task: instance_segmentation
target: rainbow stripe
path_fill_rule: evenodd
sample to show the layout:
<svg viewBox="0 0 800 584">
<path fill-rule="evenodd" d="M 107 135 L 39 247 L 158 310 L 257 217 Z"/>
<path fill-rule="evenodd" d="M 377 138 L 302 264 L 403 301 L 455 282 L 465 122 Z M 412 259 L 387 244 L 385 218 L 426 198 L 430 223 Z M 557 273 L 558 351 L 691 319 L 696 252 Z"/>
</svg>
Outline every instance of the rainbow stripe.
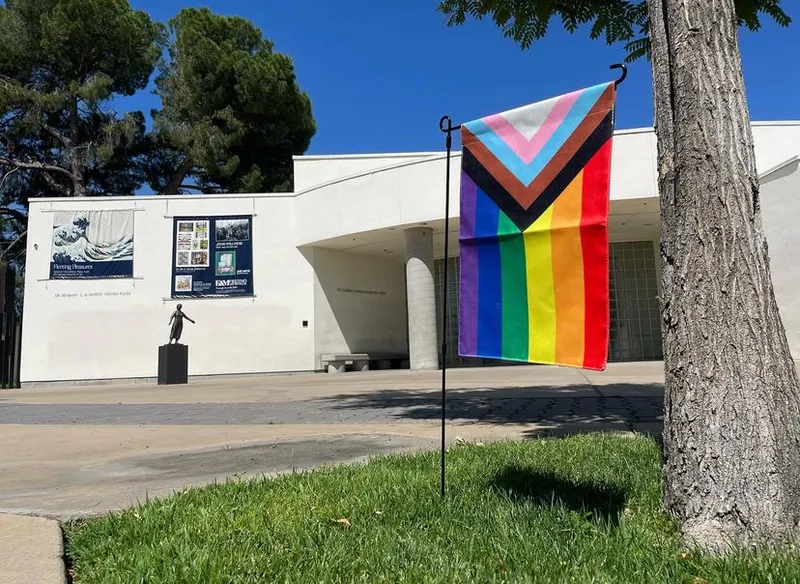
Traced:
<svg viewBox="0 0 800 584">
<path fill-rule="evenodd" d="M 607 229 L 615 94 L 613 83 L 607 83 L 462 125 L 462 160 L 460 250 L 459 355 L 563 365 L 602 370 L 606 366 L 609 330 L 608 249 Z"/>
</svg>

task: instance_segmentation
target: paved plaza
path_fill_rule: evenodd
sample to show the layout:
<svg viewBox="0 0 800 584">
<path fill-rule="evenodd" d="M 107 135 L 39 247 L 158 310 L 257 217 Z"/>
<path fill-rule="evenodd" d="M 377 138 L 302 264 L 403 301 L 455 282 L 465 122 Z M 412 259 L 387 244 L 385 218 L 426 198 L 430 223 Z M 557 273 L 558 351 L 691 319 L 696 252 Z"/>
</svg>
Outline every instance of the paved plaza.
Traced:
<svg viewBox="0 0 800 584">
<path fill-rule="evenodd" d="M 378 371 L 339 374 L 245 377 L 194 381 L 181 387 L 146 384 L 33 388 L 0 392 L 0 512 L 41 515 L 61 519 L 103 513 L 190 486 L 228 478 L 267 475 L 326 464 L 360 460 L 372 455 L 437 447 L 441 417 L 440 372 Z M 450 370 L 448 377 L 448 438 L 479 440 L 527 438 L 598 430 L 660 432 L 663 372 L 661 363 L 613 364 L 603 373 L 537 366 Z"/>
</svg>

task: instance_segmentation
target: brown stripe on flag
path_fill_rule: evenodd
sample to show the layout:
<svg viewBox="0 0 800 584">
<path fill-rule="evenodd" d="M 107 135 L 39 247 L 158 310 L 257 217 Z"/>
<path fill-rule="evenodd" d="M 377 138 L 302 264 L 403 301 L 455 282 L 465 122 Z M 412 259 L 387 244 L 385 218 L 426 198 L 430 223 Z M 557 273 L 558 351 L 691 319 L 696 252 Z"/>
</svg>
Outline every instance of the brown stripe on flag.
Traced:
<svg viewBox="0 0 800 584">
<path fill-rule="evenodd" d="M 524 199 L 525 187 L 516 177 L 484 144 L 465 128 L 462 131 L 463 140 L 462 144 L 509 194 L 514 198 L 521 207 L 525 208 L 528 206 L 523 204 Z"/>
<path fill-rule="evenodd" d="M 480 163 L 517 202 L 523 208 L 528 209 L 565 167 L 581 147 L 603 121 L 614 103 L 614 85 L 610 83 L 596 103 L 552 159 L 527 187 L 476 137 L 466 128 L 462 126 L 462 145 L 471 152 Z"/>
<path fill-rule="evenodd" d="M 526 196 L 523 200 L 523 206 L 527 207 L 531 205 L 571 160 L 575 154 L 603 121 L 608 113 L 613 108 L 614 98 L 614 85 L 610 83 L 588 114 L 544 168 L 524 191 Z"/>
</svg>

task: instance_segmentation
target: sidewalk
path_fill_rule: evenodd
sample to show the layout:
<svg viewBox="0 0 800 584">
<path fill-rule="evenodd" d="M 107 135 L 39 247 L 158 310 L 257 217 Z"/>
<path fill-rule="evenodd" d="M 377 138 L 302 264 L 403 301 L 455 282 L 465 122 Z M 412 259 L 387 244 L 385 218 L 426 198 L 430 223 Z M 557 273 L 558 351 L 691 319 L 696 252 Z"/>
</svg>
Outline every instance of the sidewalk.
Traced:
<svg viewBox="0 0 800 584">
<path fill-rule="evenodd" d="M 60 584 L 66 582 L 66 573 L 62 558 L 63 554 L 62 533 L 58 522 L 46 518 L 0 514 L 0 582 L 11 584 Z"/>
</svg>

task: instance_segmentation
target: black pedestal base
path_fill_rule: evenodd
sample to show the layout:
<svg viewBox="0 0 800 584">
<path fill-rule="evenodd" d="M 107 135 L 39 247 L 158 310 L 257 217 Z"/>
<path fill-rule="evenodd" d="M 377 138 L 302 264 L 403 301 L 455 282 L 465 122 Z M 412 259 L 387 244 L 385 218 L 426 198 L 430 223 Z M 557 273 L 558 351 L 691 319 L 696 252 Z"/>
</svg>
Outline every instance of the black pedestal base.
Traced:
<svg viewBox="0 0 800 584">
<path fill-rule="evenodd" d="M 167 344 L 159 347 L 158 370 L 158 384 L 186 384 L 188 381 L 188 346 L 181 344 Z"/>
</svg>

